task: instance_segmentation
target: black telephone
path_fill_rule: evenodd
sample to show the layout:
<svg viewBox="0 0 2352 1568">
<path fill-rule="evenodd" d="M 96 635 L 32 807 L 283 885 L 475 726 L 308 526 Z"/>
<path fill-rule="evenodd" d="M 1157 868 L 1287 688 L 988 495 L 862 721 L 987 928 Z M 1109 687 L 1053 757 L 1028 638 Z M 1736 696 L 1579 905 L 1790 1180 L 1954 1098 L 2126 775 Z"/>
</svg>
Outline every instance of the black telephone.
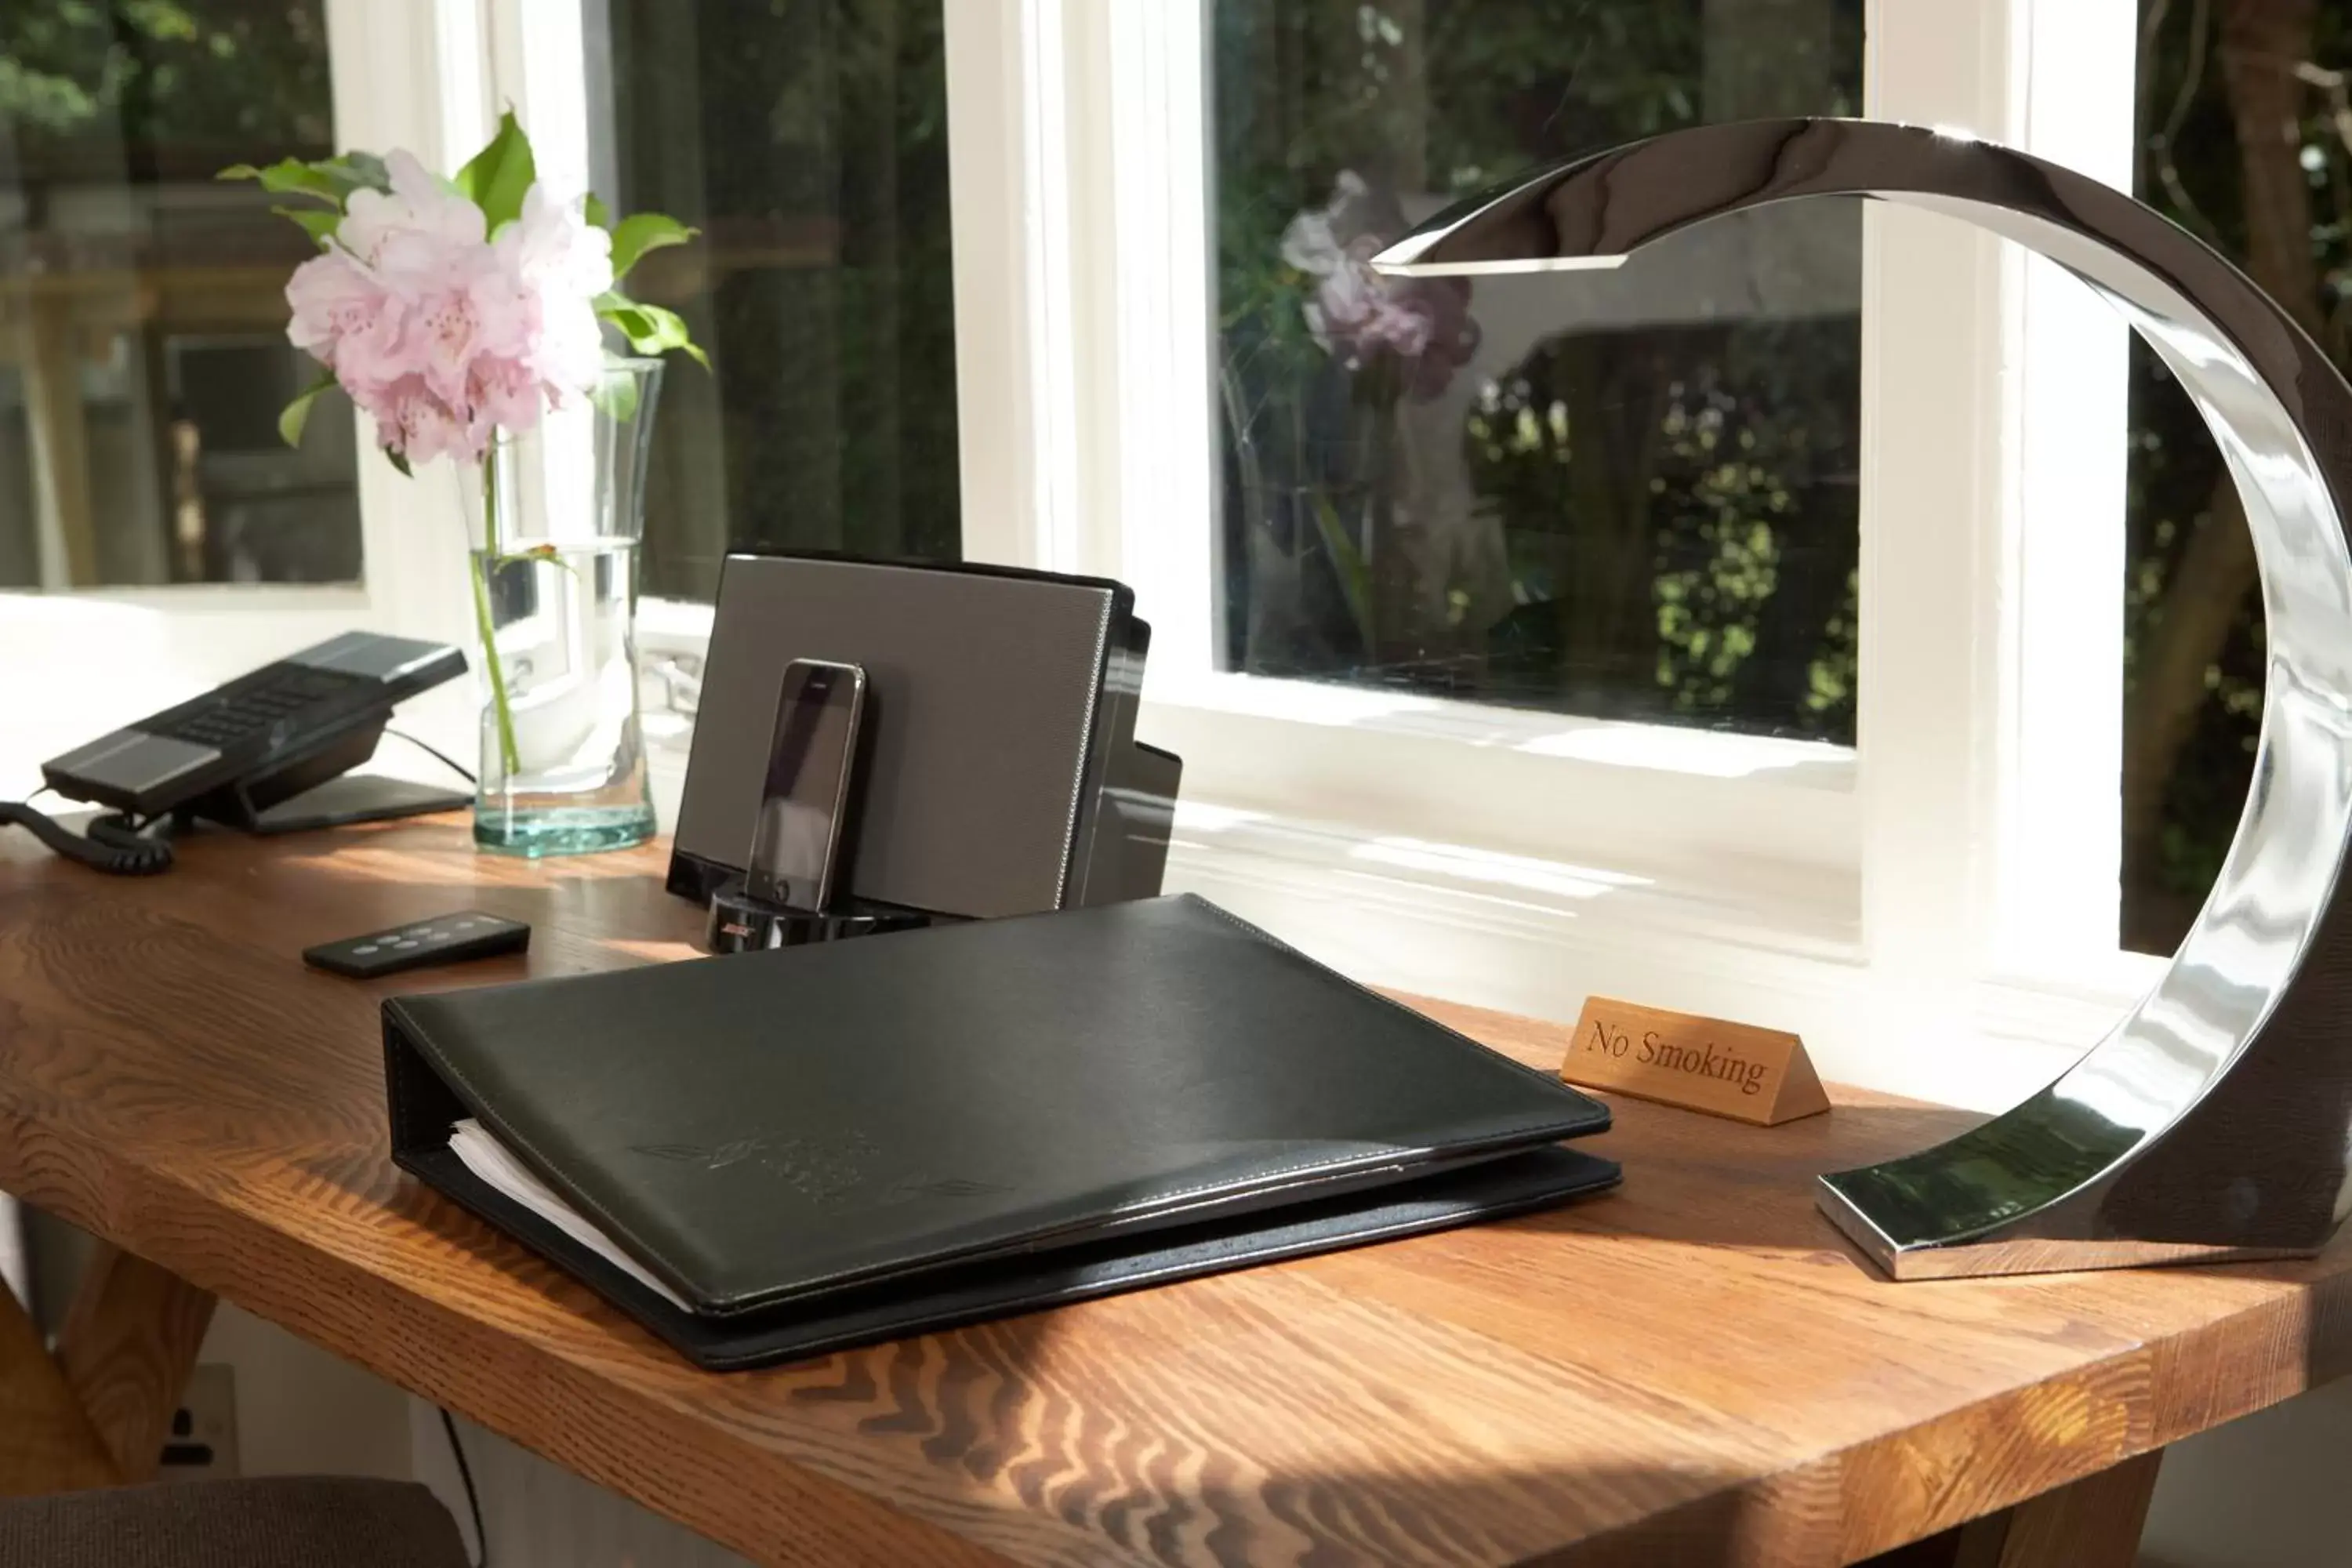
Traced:
<svg viewBox="0 0 2352 1568">
<path fill-rule="evenodd" d="M 0 819 L 26 826 L 51 847 L 101 870 L 135 875 L 163 870 L 172 863 L 169 843 L 152 833 L 165 817 L 183 824 L 198 816 L 254 832 L 282 831 L 450 808 L 467 797 L 392 780 L 340 780 L 372 755 L 394 704 L 464 672 L 463 652 L 446 645 L 366 633 L 347 633 L 260 668 L 210 691 L 43 763 L 45 786 L 59 795 L 115 808 L 81 837 L 26 805 L 0 803 Z M 363 788 L 336 791 L 336 781 Z"/>
</svg>

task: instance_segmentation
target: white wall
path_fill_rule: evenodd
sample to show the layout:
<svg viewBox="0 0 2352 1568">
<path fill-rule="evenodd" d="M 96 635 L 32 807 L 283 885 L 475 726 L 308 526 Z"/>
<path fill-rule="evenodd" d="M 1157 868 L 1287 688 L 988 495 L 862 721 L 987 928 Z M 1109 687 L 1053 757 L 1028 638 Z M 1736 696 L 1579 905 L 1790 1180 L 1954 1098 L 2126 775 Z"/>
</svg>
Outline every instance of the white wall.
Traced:
<svg viewBox="0 0 2352 1568">
<path fill-rule="evenodd" d="M 2352 1463 L 2352 1383 L 2343 1381 L 2173 1447 L 2164 1460 L 2142 1545 L 2141 1568 L 2352 1568 L 2352 1489 L 2345 1483 Z"/>
<path fill-rule="evenodd" d="M 228 1365 L 235 1374 L 240 1473 L 247 1475 L 335 1474 L 408 1480 L 413 1473 L 407 1431 L 408 1395 L 358 1367 L 226 1302 L 217 1310 L 199 1356 L 199 1363 Z"/>
</svg>

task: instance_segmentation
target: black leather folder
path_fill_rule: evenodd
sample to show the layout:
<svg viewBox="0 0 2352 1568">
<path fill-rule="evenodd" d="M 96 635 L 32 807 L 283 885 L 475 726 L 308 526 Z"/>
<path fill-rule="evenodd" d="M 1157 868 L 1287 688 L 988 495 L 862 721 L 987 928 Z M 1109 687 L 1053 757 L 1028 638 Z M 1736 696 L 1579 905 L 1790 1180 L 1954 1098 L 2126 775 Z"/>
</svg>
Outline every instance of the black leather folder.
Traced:
<svg viewBox="0 0 2352 1568">
<path fill-rule="evenodd" d="M 1602 1105 L 1350 982 L 1200 899 L 1180 896 L 798 948 L 390 1000 L 383 1006 L 394 1157 L 401 1166 L 565 1267 L 704 1367 L 750 1366 L 1177 1279 L 1542 1207 L 1615 1182 L 1615 1164 L 1555 1146 L 1609 1123 Z M 448 1144 L 454 1121 L 468 1116 L 687 1305 L 682 1309 L 473 1173 Z"/>
</svg>

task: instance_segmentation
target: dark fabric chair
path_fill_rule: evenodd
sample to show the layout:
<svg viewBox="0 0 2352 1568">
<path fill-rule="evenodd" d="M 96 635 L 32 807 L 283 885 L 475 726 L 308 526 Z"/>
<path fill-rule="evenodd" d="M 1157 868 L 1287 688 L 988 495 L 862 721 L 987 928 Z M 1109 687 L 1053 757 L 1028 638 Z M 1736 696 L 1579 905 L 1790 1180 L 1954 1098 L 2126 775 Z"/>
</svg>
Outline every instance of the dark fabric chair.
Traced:
<svg viewBox="0 0 2352 1568">
<path fill-rule="evenodd" d="M 469 1568 L 456 1521 L 425 1488 L 415 1484 L 337 1477 L 290 1477 L 169 1483 L 0 1500 L 0 1568 Z"/>
</svg>

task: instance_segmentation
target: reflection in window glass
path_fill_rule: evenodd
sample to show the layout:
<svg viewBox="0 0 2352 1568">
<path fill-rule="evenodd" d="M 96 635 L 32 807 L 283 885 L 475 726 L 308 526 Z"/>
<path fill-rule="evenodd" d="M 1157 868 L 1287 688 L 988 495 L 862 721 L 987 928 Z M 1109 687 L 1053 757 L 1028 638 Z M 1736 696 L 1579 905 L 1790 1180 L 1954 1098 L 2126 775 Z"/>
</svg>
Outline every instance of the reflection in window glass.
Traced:
<svg viewBox="0 0 2352 1568">
<path fill-rule="evenodd" d="M 215 172 L 230 163 L 330 154 L 332 129 L 323 0 L 11 0 L 0 8 L 0 586 L 56 588 L 197 582 L 335 582 L 361 575 L 352 416 L 340 399 L 322 399 L 303 448 L 290 451 L 278 439 L 276 415 L 315 368 L 284 341 L 284 281 L 310 248 L 256 186 L 217 183 Z"/>
<path fill-rule="evenodd" d="M 647 501 L 644 586 L 648 594 L 709 599 L 729 547 L 756 543 L 950 559 L 959 554 L 957 432 L 941 0 L 583 0 L 590 41 L 593 181 L 619 211 L 660 210 L 703 230 L 697 243 L 652 254 L 630 275 L 631 293 L 680 311 L 712 359 L 712 374 L 677 358 L 666 372 Z"/>
<path fill-rule="evenodd" d="M 2187 396 L 2153 354 L 2133 341 L 2128 478 L 2122 938 L 2126 948 L 2168 953 L 2179 942 L 2217 875 L 2247 799 L 2262 710 L 2267 651 L 2251 538 L 2218 449 Z M 2143 0 L 2136 194 L 2226 253 L 2287 309 L 2341 366 L 2352 366 L 2352 109 L 2345 70 L 2352 66 L 2352 13 L 2333 5 L 2171 5 Z"/>
<path fill-rule="evenodd" d="M 1580 0 L 1503 6 L 1444 0 L 1217 0 L 1213 45 L 1224 658 L 1229 668 L 1538 708 L 1851 742 L 1853 731 L 1860 215 L 1846 203 L 1800 204 L 1700 226 L 1613 274 L 1406 281 L 1373 278 L 1363 258 L 1453 199 L 1530 165 L 1689 123 L 1780 114 L 1859 111 L 1862 0 Z"/>
</svg>

